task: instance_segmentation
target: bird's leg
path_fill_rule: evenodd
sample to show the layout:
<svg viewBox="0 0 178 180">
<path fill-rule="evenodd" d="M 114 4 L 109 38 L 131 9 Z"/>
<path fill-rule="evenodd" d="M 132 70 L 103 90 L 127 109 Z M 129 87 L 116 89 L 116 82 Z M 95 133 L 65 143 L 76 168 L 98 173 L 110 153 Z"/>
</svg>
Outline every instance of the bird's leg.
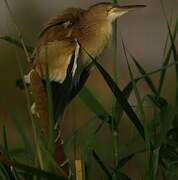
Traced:
<svg viewBox="0 0 178 180">
<path fill-rule="evenodd" d="M 66 156 L 63 150 L 63 141 L 61 135 L 61 129 L 59 124 L 55 130 L 57 131 L 57 136 L 55 142 L 55 159 L 56 161 L 65 172 L 67 172 L 69 178 L 70 178 L 72 174 L 71 171 L 72 173 L 70 166 L 69 161 Z"/>
</svg>

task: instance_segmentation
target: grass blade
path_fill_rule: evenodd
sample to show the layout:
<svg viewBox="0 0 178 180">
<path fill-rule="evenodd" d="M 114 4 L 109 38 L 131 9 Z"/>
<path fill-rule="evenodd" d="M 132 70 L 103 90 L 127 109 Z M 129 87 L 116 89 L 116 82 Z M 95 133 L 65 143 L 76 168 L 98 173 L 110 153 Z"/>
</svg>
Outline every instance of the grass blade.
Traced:
<svg viewBox="0 0 178 180">
<path fill-rule="evenodd" d="M 175 63 L 176 62 L 175 66 L 176 70 L 176 76 L 178 82 L 178 66 L 177 62 L 178 60 L 178 56 L 176 48 L 174 42 L 173 36 L 171 32 L 170 27 L 167 21 L 167 27 L 168 29 L 171 42 L 171 45 L 174 59 Z"/>
<path fill-rule="evenodd" d="M 167 69 L 163 69 L 161 72 L 159 83 L 159 86 L 158 91 L 160 95 L 163 85 L 165 76 Z M 162 65 L 162 67 L 164 67 L 168 65 L 170 60 L 172 49 L 172 45 L 171 45 L 168 51 L 164 61 Z M 177 17 L 176 23 L 173 34 L 173 42 L 175 42 L 176 36 L 177 38 L 178 26 L 178 19 Z"/>
<path fill-rule="evenodd" d="M 17 47 L 21 48 L 22 50 L 24 48 L 21 42 L 12 37 L 8 36 L 3 36 L 1 37 L 0 38 L 2 40 L 4 40 L 11 44 L 16 46 Z M 28 53 L 32 54 L 33 52 L 33 48 L 29 46 L 26 45 L 26 50 L 27 48 Z"/>
<path fill-rule="evenodd" d="M 97 116 L 100 115 L 108 115 L 108 113 L 102 105 L 96 98 L 92 93 L 87 87 L 83 87 L 79 95 L 80 99 L 88 106 L 90 110 L 96 114 Z"/>
<path fill-rule="evenodd" d="M 154 94 L 156 94 L 154 95 L 158 94 L 154 84 L 150 77 L 149 76 L 145 76 L 145 78 L 144 79 L 147 84 L 153 93 Z M 131 58 L 135 64 L 140 73 L 143 75 L 147 74 L 147 73 L 144 69 L 138 62 L 134 56 L 129 53 L 131 57 Z"/>
<path fill-rule="evenodd" d="M 9 159 L 10 161 L 11 159 L 9 153 L 8 141 L 7 140 L 7 135 L 5 126 L 3 126 L 3 137 L 4 147 L 4 151 L 5 157 L 6 155 Z M 8 167 L 12 169 L 11 172 L 12 172 L 11 175 L 11 177 L 12 175 L 15 180 L 20 180 L 18 176 L 15 168 L 14 167 L 12 168 L 10 166 Z"/>
<path fill-rule="evenodd" d="M 171 46 L 169 52 L 168 50 L 168 54 L 165 60 L 164 65 L 167 63 L 168 64 L 171 54 L 171 50 L 173 53 L 174 61 L 176 62 L 178 61 L 178 57 L 176 48 L 174 43 L 175 41 L 178 29 L 178 18 L 177 18 L 175 27 L 173 35 L 172 35 L 170 27 L 166 14 L 163 2 L 164 1 L 160 0 L 161 5 L 164 18 L 165 18 L 168 30 L 169 37 L 171 42 Z M 163 84 L 166 71 L 165 69 L 165 72 L 163 71 L 160 77 L 160 81 L 159 92 L 161 92 Z M 177 63 L 175 67 L 176 69 L 176 77 L 178 83 L 178 65 Z"/>
<path fill-rule="evenodd" d="M 124 111 L 122 107 L 119 103 L 117 100 L 113 109 L 113 113 L 111 114 L 113 114 L 113 118 L 115 118 L 116 127 L 118 127 L 118 125 L 122 117 L 123 117 Z M 128 83 L 125 87 L 122 92 L 124 97 L 128 100 L 129 97 L 133 89 L 133 85 L 132 81 Z M 135 80 L 135 84 L 136 83 L 140 80 Z"/>
<path fill-rule="evenodd" d="M 146 119 L 144 109 L 142 102 L 141 97 L 139 93 L 138 89 L 134 80 L 133 74 L 129 63 L 128 60 L 126 52 L 126 49 L 123 41 L 122 40 L 123 50 L 124 48 L 124 53 L 125 55 L 128 68 L 130 77 L 133 84 L 133 87 L 135 94 L 138 104 L 138 105 L 140 112 L 140 113 L 142 117 L 143 122 L 145 123 Z M 142 68 L 139 70 L 143 70 Z"/>
<path fill-rule="evenodd" d="M 26 131 L 24 125 L 22 125 L 22 124 L 19 120 L 17 114 L 10 109 L 10 112 L 12 113 L 10 113 L 12 121 L 12 124 L 13 122 L 15 129 L 16 127 L 18 134 L 19 132 L 20 137 L 22 140 L 25 147 L 28 151 L 29 155 L 30 154 L 34 153 L 34 150 L 32 144 L 29 139 Z"/>
<path fill-rule="evenodd" d="M 96 153 L 97 152 L 93 151 L 92 152 L 94 158 L 101 168 L 105 173 L 110 180 L 112 180 L 112 176 L 104 164 Z"/>
<path fill-rule="evenodd" d="M 151 144 L 151 140 L 149 132 L 147 128 L 146 118 L 143 104 L 141 98 L 141 97 L 135 82 L 134 79 L 132 71 L 127 57 L 126 50 L 123 40 L 122 43 L 125 55 L 128 68 L 131 80 L 133 84 L 133 88 L 138 105 L 138 108 L 140 112 L 142 120 L 143 120 L 144 124 L 145 140 L 145 145 L 146 151 L 150 158 L 149 157 L 148 163 L 149 169 L 148 167 L 149 176 L 153 177 L 152 176 L 152 174 L 153 174 L 151 170 L 153 168 L 150 168 L 153 163 L 152 164 L 152 159 L 151 152 L 152 154 Z M 145 72 L 141 66 L 136 62 L 138 61 L 134 61 L 139 70 L 142 74 L 145 74 Z M 155 86 L 152 84 L 151 78 L 150 80 L 148 76 L 146 79 L 145 79 L 148 84 L 148 85 L 152 85 L 154 86 L 151 86 L 151 88 Z M 152 89 L 155 90 L 157 89 Z"/>
<path fill-rule="evenodd" d="M 119 160 L 117 167 L 117 169 L 119 169 L 123 167 L 128 161 L 132 159 L 135 155 L 134 153 L 131 154 Z"/>
<path fill-rule="evenodd" d="M 4 156 L 0 155 L 0 161 L 7 165 L 7 166 L 11 166 L 16 167 L 16 168 L 25 172 L 28 174 L 31 174 L 37 176 L 37 177 L 51 180 L 53 179 L 56 180 L 65 180 L 66 178 L 59 176 L 56 175 L 48 172 L 46 171 L 41 170 L 30 166 L 28 166 L 24 164 L 17 162 L 13 162 L 9 160 L 9 159 Z"/>
<path fill-rule="evenodd" d="M 92 58 L 95 65 L 102 75 L 104 79 L 108 85 L 115 96 L 117 100 L 124 110 L 129 118 L 135 126 L 139 133 L 143 139 L 145 138 L 144 135 L 144 129 L 139 119 L 135 113 L 125 97 L 124 96 L 122 92 L 116 84 L 111 77 L 105 70 L 96 60 Z"/>
<path fill-rule="evenodd" d="M 10 167 L 6 166 L 4 163 L 0 162 L 0 170 L 2 175 L 4 176 L 5 180 L 16 180 L 12 172 L 11 171 Z M 1 178 L 3 179 L 2 176 Z"/>
</svg>

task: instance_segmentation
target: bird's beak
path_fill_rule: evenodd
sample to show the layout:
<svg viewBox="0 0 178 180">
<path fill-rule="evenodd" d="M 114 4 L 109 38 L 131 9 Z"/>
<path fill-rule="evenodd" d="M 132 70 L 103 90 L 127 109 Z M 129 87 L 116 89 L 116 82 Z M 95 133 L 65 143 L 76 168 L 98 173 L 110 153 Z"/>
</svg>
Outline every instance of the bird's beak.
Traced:
<svg viewBox="0 0 178 180">
<path fill-rule="evenodd" d="M 133 10 L 146 7 L 146 5 L 130 5 L 124 6 L 114 5 L 113 8 L 112 8 L 110 13 L 114 15 L 116 17 L 122 16 L 123 14 L 127 13 L 131 10 Z"/>
</svg>

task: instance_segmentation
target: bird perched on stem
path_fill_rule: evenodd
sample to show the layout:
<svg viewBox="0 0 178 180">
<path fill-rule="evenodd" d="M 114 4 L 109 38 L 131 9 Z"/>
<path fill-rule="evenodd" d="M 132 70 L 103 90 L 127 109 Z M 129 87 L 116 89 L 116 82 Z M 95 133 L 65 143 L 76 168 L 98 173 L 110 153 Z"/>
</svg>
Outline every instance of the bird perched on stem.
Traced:
<svg viewBox="0 0 178 180">
<path fill-rule="evenodd" d="M 108 3 L 101 3 L 94 5 L 85 10 L 85 9 L 70 8 L 66 10 L 61 14 L 50 20 L 48 24 L 44 28 L 41 33 L 35 50 L 33 56 L 33 60 L 32 69 L 38 73 L 42 80 L 45 80 L 46 68 L 48 69 L 49 79 L 51 83 L 53 93 L 54 113 L 56 122 L 63 114 L 66 106 L 78 93 L 83 86 L 87 79 L 91 71 L 92 63 L 90 56 L 97 58 L 101 54 L 103 50 L 106 46 L 110 38 L 112 31 L 112 23 L 119 17 L 127 13 L 132 10 L 145 7 L 145 5 L 134 5 L 120 6 L 116 4 Z"/>
</svg>

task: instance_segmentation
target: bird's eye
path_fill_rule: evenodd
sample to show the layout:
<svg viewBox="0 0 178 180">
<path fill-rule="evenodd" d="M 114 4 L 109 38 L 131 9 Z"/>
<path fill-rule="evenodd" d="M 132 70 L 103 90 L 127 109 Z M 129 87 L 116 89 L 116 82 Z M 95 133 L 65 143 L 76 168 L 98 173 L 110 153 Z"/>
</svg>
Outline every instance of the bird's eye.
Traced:
<svg viewBox="0 0 178 180">
<path fill-rule="evenodd" d="M 108 14 L 113 8 L 113 7 L 109 7 L 107 10 Z"/>
</svg>

